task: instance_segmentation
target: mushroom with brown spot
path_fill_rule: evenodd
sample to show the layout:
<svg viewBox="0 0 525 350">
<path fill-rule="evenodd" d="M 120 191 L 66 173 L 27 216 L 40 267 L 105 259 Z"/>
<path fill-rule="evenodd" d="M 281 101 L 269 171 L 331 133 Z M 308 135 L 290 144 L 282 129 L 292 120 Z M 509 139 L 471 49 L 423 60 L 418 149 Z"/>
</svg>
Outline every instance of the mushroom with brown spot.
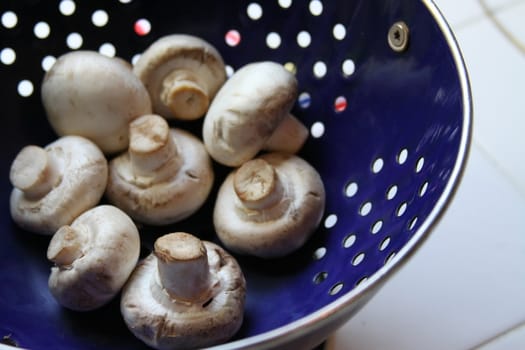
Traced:
<svg viewBox="0 0 525 350">
<path fill-rule="evenodd" d="M 238 331 L 243 321 L 246 287 L 246 283 L 240 267 L 234 258 L 218 245 L 207 241 L 202 241 L 189 233 L 177 232 L 162 236 L 155 241 L 153 253 L 140 262 L 122 291 L 121 304 L 121 313 L 126 324 L 132 333 L 148 345 L 157 349 L 190 349 L 206 347 L 225 342 Z"/>
<path fill-rule="evenodd" d="M 236 167 L 253 158 L 262 150 L 277 151 L 289 153 L 296 153 L 302 146 L 308 137 L 308 131 L 302 123 L 290 113 L 297 97 L 297 81 L 294 75 L 288 71 L 280 64 L 269 61 L 251 63 L 242 67 L 233 74 L 220 89 L 212 103 L 205 117 L 203 127 L 203 140 L 210 155 L 218 162 L 225 165 Z"/>
<path fill-rule="evenodd" d="M 109 178 L 106 193 L 108 201 L 123 210 L 134 219 L 142 223 L 153 225 L 162 225 L 177 222 L 190 216 L 202 206 L 211 191 L 214 177 L 211 161 L 201 141 L 195 136 L 184 130 L 171 128 L 165 119 L 157 115 L 145 115 L 133 121 L 130 125 L 130 142 L 128 151 L 111 160 L 109 164 Z"/>
<path fill-rule="evenodd" d="M 87 211 L 77 218 L 72 224 L 61 227 L 51 239 L 47 252 L 47 258 L 56 265 L 52 267 L 48 282 L 50 291 L 56 300 L 64 307 L 78 311 L 87 311 L 97 309 L 112 300 L 122 288 L 138 262 L 140 250 L 140 240 L 137 228 L 131 219 L 122 211 L 114 206 L 106 205 L 101 205 Z"/>
<path fill-rule="evenodd" d="M 151 113 L 151 102 L 147 91 L 140 80 L 133 73 L 130 64 L 119 58 L 110 57 L 91 51 L 73 51 L 60 56 L 52 67 L 45 75 L 41 88 L 42 100 L 49 122 L 58 135 L 78 135 L 86 137 L 96 143 L 106 155 L 124 151 L 128 144 L 128 125 L 130 121 L 142 115 Z"/>
<path fill-rule="evenodd" d="M 225 247 L 234 252 L 266 258 L 282 257 L 300 248 L 317 228 L 323 215 L 325 204 L 325 192 L 323 183 L 317 171 L 306 161 L 294 155 L 279 153 L 269 153 L 244 163 L 240 168 L 231 172 L 220 187 L 213 214 L 214 225 L 218 236 Z"/>
<path fill-rule="evenodd" d="M 157 40 L 144 51 L 134 66 L 134 72 L 143 82 L 150 94 L 154 112 L 168 119 L 194 120 L 204 116 L 217 91 L 226 79 L 225 65 L 219 52 L 208 42 L 195 36 L 183 34 L 171 34 Z"/>
<path fill-rule="evenodd" d="M 26 146 L 18 154 L 11 165 L 10 174 L 10 180 L 13 186 L 10 198 L 10 208 L 11 216 L 16 223 L 25 230 L 46 235 L 53 235 L 61 226 L 70 224 L 75 218 L 85 211 L 97 205 L 104 193 L 107 184 L 108 168 L 107 161 L 100 149 L 92 142 L 82 137 L 76 136 L 63 136 L 43 148 L 35 145 Z"/>
</svg>

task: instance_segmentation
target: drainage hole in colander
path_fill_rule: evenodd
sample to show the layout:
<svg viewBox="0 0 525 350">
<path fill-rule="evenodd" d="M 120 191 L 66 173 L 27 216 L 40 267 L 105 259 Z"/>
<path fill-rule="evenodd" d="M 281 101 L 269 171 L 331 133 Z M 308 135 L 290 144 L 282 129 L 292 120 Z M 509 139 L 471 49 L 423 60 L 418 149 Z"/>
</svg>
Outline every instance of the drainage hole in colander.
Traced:
<svg viewBox="0 0 525 350">
<path fill-rule="evenodd" d="M 330 288 L 329 293 L 332 296 L 336 295 L 336 294 L 340 293 L 344 286 L 345 285 L 341 282 L 339 282 L 335 284 Z"/>
<path fill-rule="evenodd" d="M 358 254 L 352 259 L 352 264 L 353 266 L 357 266 L 363 262 L 365 258 L 365 253 L 362 252 Z"/>
<path fill-rule="evenodd" d="M 372 164 L 371 171 L 375 174 L 379 173 L 383 169 L 384 163 L 383 159 L 381 158 L 377 158 Z"/>
<path fill-rule="evenodd" d="M 344 192 L 346 197 L 350 198 L 354 197 L 357 193 L 359 188 L 357 183 L 353 182 L 349 182 L 345 187 Z"/>
<path fill-rule="evenodd" d="M 371 211 L 373 206 L 371 202 L 366 202 L 362 204 L 359 210 L 359 214 L 362 216 L 367 216 Z"/>
<path fill-rule="evenodd" d="M 381 220 L 377 220 L 372 226 L 370 229 L 370 231 L 372 234 L 376 234 L 380 232 L 383 226 L 383 221 Z"/>
<path fill-rule="evenodd" d="M 316 78 L 320 79 L 324 77 L 327 73 L 327 64 L 321 61 L 318 61 L 314 64 L 313 69 L 313 73 Z"/>
<path fill-rule="evenodd" d="M 42 21 L 37 23 L 36 23 L 33 29 L 33 32 L 35 36 L 39 39 L 45 39 L 50 35 L 51 29 L 48 23 Z"/>
<path fill-rule="evenodd" d="M 335 214 L 331 214 L 327 216 L 324 222 L 324 227 L 328 229 L 333 228 L 337 223 L 338 218 Z"/>
<path fill-rule="evenodd" d="M 103 10 L 99 9 L 94 11 L 91 18 L 93 24 L 97 27 L 104 27 L 109 21 L 109 16 L 107 12 Z"/>
<path fill-rule="evenodd" d="M 53 56 L 50 55 L 46 56 L 42 59 L 41 64 L 42 69 L 46 72 L 49 71 L 56 61 L 56 58 Z"/>
<path fill-rule="evenodd" d="M 256 3 L 250 3 L 247 7 L 247 14 L 249 18 L 253 20 L 257 20 L 261 18 L 263 14 L 263 10 L 260 4 Z"/>
<path fill-rule="evenodd" d="M 308 32 L 303 30 L 299 32 L 296 38 L 297 43 L 300 47 L 305 48 L 309 47 L 311 43 L 312 37 L 311 39 L 311 34 Z"/>
<path fill-rule="evenodd" d="M 385 261 L 385 265 L 391 262 L 394 258 L 396 254 L 395 250 L 394 252 L 392 252 L 386 257 Z"/>
<path fill-rule="evenodd" d="M 312 256 L 314 260 L 320 260 L 326 255 L 327 251 L 328 250 L 324 247 L 319 247 L 319 248 L 315 250 Z"/>
<path fill-rule="evenodd" d="M 136 54 L 132 56 L 131 61 L 134 66 L 138 60 L 139 60 L 141 56 L 140 52 L 139 54 Z"/>
<path fill-rule="evenodd" d="M 319 138 L 323 136 L 325 132 L 325 127 L 323 123 L 321 122 L 316 122 L 312 124 L 311 129 L 310 131 L 313 138 Z"/>
<path fill-rule="evenodd" d="M 116 54 L 116 49 L 114 45 L 110 43 L 103 43 L 99 48 L 99 53 L 106 56 L 110 57 L 114 57 Z"/>
<path fill-rule="evenodd" d="M 355 286 L 358 286 L 363 283 L 367 281 L 368 280 L 368 276 L 367 278 L 366 276 L 362 278 L 355 283 Z"/>
<path fill-rule="evenodd" d="M 417 162 L 416 164 L 415 171 L 416 173 L 420 173 L 422 170 L 424 166 L 425 161 L 424 157 L 420 157 Z"/>
<path fill-rule="evenodd" d="M 302 92 L 298 97 L 298 103 L 300 108 L 305 109 L 311 106 L 311 95 L 307 92 Z"/>
<path fill-rule="evenodd" d="M 343 40 L 346 36 L 346 28 L 343 24 L 339 23 L 335 25 L 334 25 L 332 33 L 335 39 L 338 40 Z"/>
<path fill-rule="evenodd" d="M 345 111 L 347 107 L 347 101 L 346 97 L 342 96 L 339 96 L 335 99 L 334 104 L 334 111 L 337 113 L 341 113 Z"/>
<path fill-rule="evenodd" d="M 319 16 L 322 14 L 323 10 L 323 5 L 321 1 L 319 0 L 312 0 L 311 2 L 310 0 L 309 7 L 310 13 L 314 16 Z"/>
<path fill-rule="evenodd" d="M 73 33 L 68 34 L 66 38 L 66 43 L 69 48 L 73 50 L 76 50 L 80 48 L 83 44 L 83 38 L 80 33 L 75 32 L 71 32 Z"/>
<path fill-rule="evenodd" d="M 379 250 L 382 251 L 384 251 L 389 246 L 391 241 L 391 237 L 389 236 L 387 236 L 387 237 L 383 239 L 379 246 Z"/>
<path fill-rule="evenodd" d="M 8 29 L 11 29 L 15 27 L 18 23 L 18 17 L 15 12 L 9 11 L 7 11 L 2 14 L 1 18 L 1 22 L 4 27 Z"/>
<path fill-rule="evenodd" d="M 396 159 L 398 164 L 402 165 L 403 164 L 407 161 L 408 157 L 408 149 L 404 148 L 398 154 Z"/>
<path fill-rule="evenodd" d="M 280 35 L 276 32 L 271 32 L 267 34 L 266 39 L 266 45 L 271 49 L 278 49 L 281 44 L 282 40 Z"/>
<path fill-rule="evenodd" d="M 234 29 L 230 29 L 232 30 L 227 31 L 225 35 L 225 41 L 227 45 L 231 47 L 235 47 L 239 45 L 241 41 L 241 36 L 240 32 Z"/>
<path fill-rule="evenodd" d="M 227 77 L 229 78 L 233 75 L 235 71 L 234 68 L 230 65 L 226 65 L 225 68 Z"/>
<path fill-rule="evenodd" d="M 136 34 L 140 36 L 144 36 L 150 33 L 151 31 L 151 22 L 148 20 L 144 18 L 139 18 L 134 24 L 134 30 Z"/>
<path fill-rule="evenodd" d="M 418 221 L 418 217 L 415 217 L 411 219 L 408 224 L 408 228 L 410 231 L 414 229 L 415 228 Z"/>
<path fill-rule="evenodd" d="M 16 60 L 16 52 L 11 48 L 8 47 L 3 49 L 0 52 L 0 62 L 1 62 L 5 65 L 9 65 L 13 64 Z"/>
<path fill-rule="evenodd" d="M 386 196 L 387 199 L 390 200 L 394 199 L 396 197 L 398 190 L 398 186 L 396 185 L 391 185 L 387 191 Z"/>
<path fill-rule="evenodd" d="M 278 0 L 278 2 L 279 6 L 280 6 L 285 9 L 289 8 L 292 4 L 292 0 Z"/>
<path fill-rule="evenodd" d="M 296 63 L 290 62 L 286 62 L 283 67 L 291 73 L 295 75 L 297 72 L 297 68 L 295 64 Z"/>
<path fill-rule="evenodd" d="M 344 60 L 341 66 L 342 72 L 344 77 L 348 77 L 354 74 L 355 72 L 355 62 L 351 59 L 348 59 Z"/>
<path fill-rule="evenodd" d="M 32 95 L 34 91 L 34 86 L 32 82 L 28 80 L 23 80 L 21 81 L 20 81 L 17 87 L 18 94 L 22 97 L 28 97 Z"/>
<path fill-rule="evenodd" d="M 396 215 L 399 217 L 401 217 L 406 211 L 408 206 L 407 202 L 402 202 L 398 207 L 396 211 Z"/>
<path fill-rule="evenodd" d="M 313 279 L 313 283 L 317 285 L 321 284 L 323 282 L 327 279 L 328 275 L 329 274 L 325 271 L 323 271 L 316 274 Z"/>
<path fill-rule="evenodd" d="M 418 194 L 421 197 L 423 197 L 426 193 L 428 189 L 429 183 L 428 181 L 425 181 L 420 188 Z"/>
<path fill-rule="evenodd" d="M 62 15 L 66 16 L 70 16 L 74 13 L 76 9 L 76 5 L 74 1 L 70 0 L 62 0 L 59 4 L 59 10 Z"/>
<path fill-rule="evenodd" d="M 357 239 L 356 235 L 352 233 L 345 236 L 345 237 L 342 242 L 343 247 L 347 249 L 353 246 Z"/>
</svg>

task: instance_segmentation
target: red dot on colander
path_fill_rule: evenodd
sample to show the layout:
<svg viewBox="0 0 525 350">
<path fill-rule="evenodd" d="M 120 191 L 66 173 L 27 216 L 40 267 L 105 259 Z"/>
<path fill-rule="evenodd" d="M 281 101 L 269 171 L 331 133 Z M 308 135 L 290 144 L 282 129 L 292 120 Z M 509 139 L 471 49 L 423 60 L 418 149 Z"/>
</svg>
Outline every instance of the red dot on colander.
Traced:
<svg viewBox="0 0 525 350">
<path fill-rule="evenodd" d="M 347 101 L 345 97 L 344 96 L 340 96 L 338 97 L 337 97 L 334 104 L 334 108 L 337 113 L 342 112 L 346 110 L 347 106 Z"/>
<path fill-rule="evenodd" d="M 150 33 L 151 29 L 151 23 L 146 19 L 140 19 L 136 21 L 134 25 L 134 30 L 136 34 L 140 36 L 144 36 Z"/>
<path fill-rule="evenodd" d="M 226 44 L 232 47 L 239 45 L 239 44 L 241 41 L 241 37 L 240 33 L 236 30 L 234 30 L 232 29 L 227 32 L 225 36 L 225 40 Z"/>
</svg>

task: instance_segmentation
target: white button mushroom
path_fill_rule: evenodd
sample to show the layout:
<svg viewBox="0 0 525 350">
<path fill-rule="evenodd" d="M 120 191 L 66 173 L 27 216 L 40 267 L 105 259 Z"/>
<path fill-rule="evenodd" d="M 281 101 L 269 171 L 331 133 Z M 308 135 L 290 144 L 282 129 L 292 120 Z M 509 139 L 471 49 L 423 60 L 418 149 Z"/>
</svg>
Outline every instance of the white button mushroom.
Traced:
<svg viewBox="0 0 525 350">
<path fill-rule="evenodd" d="M 15 158 L 10 169 L 10 178 L 13 188 L 10 199 L 10 209 L 13 220 L 22 228 L 33 232 L 48 235 L 54 234 L 61 226 L 69 224 L 79 215 L 85 211 L 97 205 L 104 193 L 107 184 L 108 168 L 107 161 L 100 149 L 92 142 L 82 137 L 76 136 L 65 136 L 51 143 L 44 148 L 32 145 L 24 147 Z"/>
<path fill-rule="evenodd" d="M 230 166 L 239 166 L 248 160 L 256 156 L 258 152 L 264 149 L 268 150 L 295 153 L 302 147 L 308 135 L 308 131 L 302 123 L 289 113 L 297 97 L 297 79 L 280 64 L 268 61 L 251 63 L 241 68 L 233 74 L 220 89 L 212 103 L 205 117 L 203 128 L 203 139 L 206 147 L 211 156 L 219 163 Z"/>
<path fill-rule="evenodd" d="M 266 258 L 281 257 L 290 253 L 302 246 L 318 226 L 323 215 L 325 203 L 325 191 L 321 178 L 315 169 L 304 160 L 296 156 L 282 153 L 270 153 L 248 161 L 236 170 L 231 172 L 220 187 L 213 214 L 214 225 L 219 238 L 226 247 L 234 252 Z"/>
<path fill-rule="evenodd" d="M 140 240 L 138 231 L 134 223 L 124 212 L 117 208 L 109 205 L 101 205 L 87 211 L 74 220 L 72 224 L 61 227 L 51 239 L 47 252 L 47 258 L 56 264 L 51 269 L 48 283 L 51 293 L 62 306 L 77 311 L 87 311 L 96 309 L 106 304 L 120 291 L 135 267 L 138 261 L 140 250 Z"/>
<path fill-rule="evenodd" d="M 145 115 L 133 121 L 130 125 L 130 143 L 128 151 L 110 161 L 109 166 L 109 178 L 106 193 L 108 200 L 139 222 L 154 225 L 162 225 L 177 222 L 191 215 L 201 207 L 207 198 L 211 190 L 214 176 L 211 161 L 202 143 L 198 138 L 187 132 L 180 129 L 170 129 L 166 120 L 158 115 Z"/>
<path fill-rule="evenodd" d="M 75 51 L 60 56 L 50 70 L 46 73 L 41 88 L 42 100 L 49 122 L 58 135 L 78 135 L 86 137 L 96 143 L 104 153 L 109 154 L 125 150 L 128 144 L 128 125 L 130 121 L 137 117 L 151 112 L 151 102 L 148 94 L 142 83 L 132 72 L 131 65 L 119 58 L 112 58 L 92 51 Z"/>
<path fill-rule="evenodd" d="M 148 345 L 158 349 L 189 349 L 205 347 L 225 342 L 237 332 L 243 322 L 246 283 L 240 267 L 234 258 L 219 246 L 207 241 L 202 241 L 190 234 L 179 232 L 162 236 L 155 243 L 153 253 L 140 262 L 122 291 L 121 310 L 125 322 L 133 334 Z"/>
<path fill-rule="evenodd" d="M 134 72 L 143 82 L 150 94 L 154 112 L 166 118 L 172 118 L 186 120 L 193 120 L 204 116 L 211 101 L 219 88 L 226 79 L 225 65 L 219 52 L 209 43 L 195 36 L 180 34 L 174 34 L 160 38 L 144 51 L 134 66 Z"/>
</svg>

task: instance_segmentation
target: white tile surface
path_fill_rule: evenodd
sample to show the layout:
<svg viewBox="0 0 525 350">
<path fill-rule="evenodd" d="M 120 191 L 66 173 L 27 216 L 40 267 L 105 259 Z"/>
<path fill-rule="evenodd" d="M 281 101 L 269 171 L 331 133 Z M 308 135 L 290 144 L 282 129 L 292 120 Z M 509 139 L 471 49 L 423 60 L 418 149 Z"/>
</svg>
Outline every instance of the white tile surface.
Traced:
<svg viewBox="0 0 525 350">
<path fill-rule="evenodd" d="M 364 309 L 330 338 L 326 350 L 408 349 L 477 349 L 486 350 L 525 349 L 525 278 L 525 176 L 525 139 L 522 135 L 525 129 L 525 56 L 489 19 L 480 4 L 480 0 L 435 0 L 451 25 L 463 51 L 470 74 L 474 100 L 474 144 L 464 180 L 452 205 L 430 238 L 412 260 L 366 305 Z M 521 43 L 525 43 L 525 0 L 484 0 L 496 17 Z"/>
<path fill-rule="evenodd" d="M 501 11 L 506 10 L 511 7 L 519 3 L 523 2 L 523 0 L 485 0 L 484 2 L 486 3 L 489 8 L 497 11 Z"/>
<path fill-rule="evenodd" d="M 525 310 L 522 306 L 525 293 L 525 231 L 522 219 L 525 208 L 525 202 L 512 186 L 505 182 L 478 148 L 474 146 L 464 180 L 451 207 L 429 239 L 411 261 L 352 319 L 329 340 L 326 350 L 411 349 L 468 349 L 497 334 L 525 320 Z"/>
<path fill-rule="evenodd" d="M 497 13 L 504 11 L 513 6 L 522 2 L 524 0 L 460 0 L 462 1 L 454 0 L 433 0 L 437 5 L 449 23 L 456 31 L 463 27 L 471 25 L 474 22 L 481 20 L 486 17 L 484 11 L 481 1 L 483 1 L 492 12 Z"/>
<path fill-rule="evenodd" d="M 492 23 L 488 18 L 460 30 L 456 34 L 465 57 L 469 71 L 473 88 L 474 110 L 475 117 L 474 128 L 474 140 L 483 147 L 488 154 L 493 158 L 504 171 L 508 179 L 518 185 L 521 191 L 525 194 L 525 164 L 522 160 L 525 147 L 525 139 L 523 135 L 525 128 L 525 100 L 524 96 L 525 86 L 525 55 L 516 49 Z M 498 15 L 502 18 L 513 20 L 512 26 L 523 26 L 521 21 L 525 16 L 525 6 L 513 6 Z M 520 33 L 525 37 L 523 28 Z"/>
<path fill-rule="evenodd" d="M 463 0 L 459 1 L 455 0 L 434 0 L 435 3 L 441 11 L 449 24 L 451 25 L 454 30 L 458 30 L 461 26 L 474 20 L 479 19 L 483 17 L 483 10 L 479 5 L 478 0 Z"/>
<path fill-rule="evenodd" d="M 525 26 L 523 22 L 524 17 L 525 13 L 525 1 L 520 1 L 520 2 L 507 11 L 501 11 L 495 14 L 495 19 L 501 24 L 511 37 L 509 40 L 515 40 L 514 44 L 520 47 L 516 48 L 521 51 L 522 55 L 525 55 Z"/>
</svg>

